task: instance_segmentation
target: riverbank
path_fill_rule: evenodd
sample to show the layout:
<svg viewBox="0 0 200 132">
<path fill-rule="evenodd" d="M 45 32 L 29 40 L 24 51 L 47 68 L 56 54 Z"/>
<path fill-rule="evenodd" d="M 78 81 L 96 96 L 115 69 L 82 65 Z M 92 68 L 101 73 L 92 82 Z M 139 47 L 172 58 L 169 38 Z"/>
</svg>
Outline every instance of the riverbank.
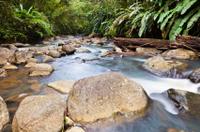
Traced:
<svg viewBox="0 0 200 132">
<path fill-rule="evenodd" d="M 62 110 L 57 113 L 66 113 L 61 108 L 66 107 L 62 102 L 62 101 L 66 102 L 66 98 L 62 99 L 59 99 L 64 92 L 64 98 L 67 90 L 70 91 L 70 89 L 65 89 L 74 85 L 66 80 L 72 80 L 76 81 L 83 78 L 93 76 L 112 71 L 119 72 L 140 84 L 150 98 L 149 101 L 151 102 L 149 108 L 144 117 L 141 117 L 138 121 L 125 122 L 114 125 L 116 126 L 110 125 L 106 127 L 107 131 L 120 131 L 119 126 L 123 126 L 128 131 L 132 130 L 131 126 L 134 125 L 137 131 L 145 131 L 148 127 L 152 129 L 152 132 L 159 131 L 159 129 L 164 131 L 170 128 L 184 129 L 185 131 L 190 130 L 198 130 L 198 124 L 193 127 L 189 124 L 195 123 L 191 120 L 197 120 L 196 124 L 200 121 L 189 114 L 181 115 L 178 107 L 185 107 L 185 104 L 181 102 L 177 108 L 170 100 L 170 98 L 166 97 L 164 91 L 168 90 L 169 88 L 182 89 L 196 93 L 198 93 L 198 74 L 193 73 L 197 84 L 194 84 L 187 79 L 191 75 L 188 71 L 198 68 L 200 65 L 198 60 L 188 61 L 190 60 L 174 60 L 159 56 L 158 58 L 148 59 L 141 54 L 143 57 L 138 57 L 139 54 L 135 53 L 136 57 L 124 57 L 123 53 L 108 40 L 97 38 L 88 39 L 90 38 L 77 38 L 71 37 L 71 42 L 69 42 L 70 37 L 66 38 L 57 38 L 56 42 L 60 41 L 59 43 L 55 43 L 55 40 L 43 42 L 47 44 L 47 45 L 33 47 L 19 48 L 20 53 L 26 53 L 24 56 L 28 58 L 24 63 L 17 64 L 23 60 L 20 59 L 12 64 L 18 66 L 18 70 L 8 70 L 8 76 L 0 80 L 1 87 L 1 95 L 7 103 L 11 117 L 10 123 L 12 123 L 12 119 L 19 103 L 24 99 L 29 100 L 28 95 L 31 99 L 31 95 L 41 95 L 48 96 L 44 103 L 48 106 L 53 106 L 46 109 L 40 108 L 38 103 L 38 108 L 34 109 L 34 111 L 38 111 L 34 116 L 40 118 L 38 114 L 40 109 L 43 109 L 43 112 L 48 111 L 54 111 L 58 108 Z M 159 125 L 157 121 L 151 123 L 142 129 L 139 126 L 150 119 L 161 120 L 162 116 L 154 115 L 156 111 L 159 114 L 164 113 L 164 117 L 168 118 L 166 122 L 161 121 Z M 98 124 L 95 126 L 80 125 L 86 131 L 104 131 L 100 129 L 101 125 Z M 56 83 L 59 87 L 55 90 L 47 87 L 47 84 L 63 80 L 64 84 Z M 185 67 L 178 72 L 174 68 L 181 66 L 179 63 L 173 61 L 181 61 L 181 63 L 187 63 L 189 67 Z M 172 74 L 176 76 L 169 76 L 175 78 L 186 78 L 183 80 L 171 79 L 173 80 L 158 77 L 158 76 L 167 77 Z M 181 117 L 182 118 L 188 115 L 186 123 L 188 127 L 184 128 L 183 126 Z M 70 128 L 69 126 L 80 126 L 79 122 L 71 123 L 65 126 L 65 129 Z M 153 75 L 161 69 L 165 69 L 164 73 L 170 73 L 162 75 L 159 74 Z M 39 74 L 39 77 L 29 77 L 30 73 L 31 72 Z M 148 66 L 147 70 L 151 68 L 150 72 L 146 72 L 141 66 Z M 188 74 L 184 76 L 177 76 L 179 72 L 186 73 Z M 33 68 L 24 68 L 27 62 Z M 52 120 L 51 124 L 42 124 L 52 126 L 57 125 Z M 24 112 L 28 111 L 31 112 L 31 109 L 22 109 L 21 107 L 19 111 L 23 110 Z M 64 120 L 62 115 L 57 118 L 59 121 Z M 46 76 L 48 72 L 49 76 L 40 77 L 43 72 Z M 49 97 L 48 94 L 59 96 L 60 97 Z M 30 51 L 33 55 L 34 59 L 28 55 Z M 27 121 L 25 117 L 21 117 L 20 114 L 16 117 L 25 118 L 23 121 Z M 41 97 L 32 97 L 34 101 Z M 54 100 L 55 98 L 55 102 L 51 103 L 47 100 Z M 60 123 L 58 129 L 65 124 Z M 172 108 L 167 109 L 167 106 L 175 106 Z M 175 118 L 179 119 L 177 123 L 174 122 Z M 48 63 L 49 64 L 41 66 L 41 64 Z M 27 101 L 32 108 L 30 101 Z M 43 61 L 50 59 L 52 61 Z M 185 58 L 185 50 L 183 55 Z M 14 54 L 18 56 L 18 52 Z M 173 109 L 177 109 L 175 113 Z M 19 125 L 23 125 L 19 121 Z M 144 54 L 148 53 L 145 50 Z M 176 100 L 176 103 L 181 101 Z M 188 111 L 187 108 L 183 111 Z M 190 55 L 192 53 L 187 51 Z M 65 44 L 61 43 L 62 40 Z M 44 55 L 47 59 L 44 59 Z M 32 60 L 32 63 L 28 60 Z M 37 60 L 37 63 L 33 62 Z M 56 100 L 62 100 L 61 102 Z M 48 67 L 53 67 L 51 68 L 45 68 Z M 157 101 L 151 100 L 156 99 Z M 7 127 L 9 130 L 9 125 Z M 49 69 L 49 71 L 45 70 Z"/>
</svg>

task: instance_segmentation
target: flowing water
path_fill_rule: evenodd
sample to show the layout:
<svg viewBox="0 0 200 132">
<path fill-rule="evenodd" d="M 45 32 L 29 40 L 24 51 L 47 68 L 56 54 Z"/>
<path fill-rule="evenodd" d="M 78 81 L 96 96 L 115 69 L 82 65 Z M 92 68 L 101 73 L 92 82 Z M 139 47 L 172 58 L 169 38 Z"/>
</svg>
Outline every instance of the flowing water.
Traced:
<svg viewBox="0 0 200 132">
<path fill-rule="evenodd" d="M 0 80 L 0 95 L 5 99 L 12 117 L 20 101 L 25 97 L 29 95 L 38 94 L 43 94 L 54 91 L 46 87 L 46 84 L 53 81 L 60 80 L 77 80 L 86 77 L 97 75 L 106 72 L 112 71 L 119 72 L 142 85 L 150 98 L 153 100 L 149 109 L 146 116 L 142 118 L 132 122 L 126 122 L 119 124 L 114 125 L 101 128 L 95 127 L 88 129 L 89 131 L 116 132 L 165 132 L 169 128 L 177 128 L 183 130 L 186 132 L 200 132 L 200 119 L 186 114 L 179 114 L 178 111 L 174 105 L 167 97 L 163 92 L 171 88 L 186 90 L 191 92 L 198 93 L 198 88 L 200 84 L 192 84 L 189 80 L 181 79 L 177 79 L 161 78 L 153 75 L 143 69 L 142 66 L 146 59 L 145 57 L 123 57 L 119 56 L 105 57 L 101 57 L 101 53 L 108 50 L 112 49 L 112 45 L 108 45 L 99 47 L 94 45 L 83 46 L 91 51 L 91 53 L 76 53 L 75 55 L 62 57 L 51 63 L 54 66 L 55 70 L 50 76 L 46 77 L 34 78 L 28 77 L 28 71 L 22 67 L 18 70 L 14 71 L 10 71 L 8 77 Z M 190 66 L 188 70 L 200 66 L 200 61 L 191 61 L 187 62 Z"/>
</svg>

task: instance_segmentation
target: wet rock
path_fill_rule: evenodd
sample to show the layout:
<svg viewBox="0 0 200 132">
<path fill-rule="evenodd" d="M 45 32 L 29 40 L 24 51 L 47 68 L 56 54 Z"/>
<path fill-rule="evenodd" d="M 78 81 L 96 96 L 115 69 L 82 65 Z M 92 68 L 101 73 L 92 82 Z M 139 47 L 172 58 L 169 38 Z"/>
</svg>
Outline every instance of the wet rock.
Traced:
<svg viewBox="0 0 200 132">
<path fill-rule="evenodd" d="M 25 67 L 28 68 L 34 67 L 37 63 L 33 62 L 30 62 L 26 64 Z"/>
<path fill-rule="evenodd" d="M 63 45 L 62 48 L 63 51 L 66 52 L 67 55 L 75 54 L 73 53 L 77 50 L 73 47 L 75 46 L 69 45 Z"/>
<path fill-rule="evenodd" d="M 42 58 L 43 59 L 42 62 L 45 63 L 51 62 L 54 61 L 54 58 L 50 56 L 46 55 L 43 55 Z"/>
<path fill-rule="evenodd" d="M 9 47 L 10 50 L 16 51 L 18 48 L 14 45 L 10 44 Z"/>
<path fill-rule="evenodd" d="M 196 83 L 200 83 L 200 68 L 193 70 L 193 72 L 189 75 L 189 79 L 193 82 Z"/>
<path fill-rule="evenodd" d="M 5 102 L 1 96 L 0 97 L 0 131 L 2 131 L 2 129 L 9 121 L 9 115 L 7 107 Z"/>
<path fill-rule="evenodd" d="M 39 55 L 48 54 L 49 52 L 48 46 L 44 46 L 46 47 L 36 47 L 30 48 L 30 51 L 33 51 L 35 55 Z"/>
<path fill-rule="evenodd" d="M 149 56 L 154 56 L 159 54 L 163 51 L 158 50 L 155 48 L 148 48 L 138 47 L 140 48 L 136 48 L 136 52 L 140 55 Z"/>
<path fill-rule="evenodd" d="M 184 63 L 179 61 L 169 60 L 165 60 L 163 57 L 159 56 L 154 56 L 156 57 L 149 58 L 143 65 L 144 68 L 149 71 L 156 75 L 161 76 L 176 78 L 182 78 L 184 77 L 183 73 L 184 69 L 185 71 L 188 65 Z"/>
<path fill-rule="evenodd" d="M 123 52 L 119 47 L 115 46 L 114 47 L 114 51 L 118 53 L 122 53 Z"/>
<path fill-rule="evenodd" d="M 18 69 L 18 67 L 9 63 L 5 64 L 3 67 L 3 69 L 8 70 L 14 70 Z"/>
<path fill-rule="evenodd" d="M 29 76 L 46 76 L 52 73 L 50 72 L 53 72 L 53 67 L 51 65 L 43 63 L 39 64 L 36 64 L 31 67 L 31 71 Z"/>
<path fill-rule="evenodd" d="M 54 58 L 58 58 L 62 55 L 58 52 L 60 51 L 54 50 L 50 50 L 48 54 L 50 56 Z"/>
<path fill-rule="evenodd" d="M 60 131 L 63 127 L 64 116 L 64 112 L 66 108 L 66 99 L 56 95 L 41 95 L 39 96 L 31 96 L 27 97 L 21 102 L 19 107 L 15 115 L 13 120 L 12 127 L 13 132 L 56 132 Z"/>
<path fill-rule="evenodd" d="M 37 63 L 39 61 L 35 58 L 31 58 L 27 60 L 27 63 Z"/>
<path fill-rule="evenodd" d="M 28 60 L 33 57 L 33 52 L 29 51 L 17 51 L 15 54 L 16 59 L 16 63 L 19 64 L 26 63 L 27 61 Z"/>
<path fill-rule="evenodd" d="M 57 81 L 49 83 L 48 86 L 57 90 L 63 93 L 69 93 L 72 89 L 75 82 L 76 81 L 68 80 L 60 80 L 62 81 Z"/>
<path fill-rule="evenodd" d="M 188 59 L 192 60 L 198 58 L 197 54 L 194 52 L 190 50 L 182 49 L 173 49 L 175 50 L 170 50 L 163 53 L 162 56 L 169 58 L 180 59 Z"/>
<path fill-rule="evenodd" d="M 1 68 L 0 69 L 0 79 L 2 77 L 6 77 L 7 75 L 7 71 L 5 69 Z"/>
<path fill-rule="evenodd" d="M 76 50 L 76 53 L 90 53 L 92 52 L 88 49 L 83 47 L 79 48 Z"/>
<path fill-rule="evenodd" d="M 10 50 L 6 48 L 0 48 L 0 65 L 3 65 L 7 63 L 8 62 L 9 62 L 13 61 L 14 55 L 14 51 Z"/>
<path fill-rule="evenodd" d="M 74 126 L 76 127 L 73 127 L 65 131 L 66 132 L 85 132 L 84 129 L 80 128 L 82 127 Z"/>
<path fill-rule="evenodd" d="M 167 91 L 169 97 L 175 104 L 177 108 L 181 111 L 186 112 L 190 114 L 199 118 L 200 118 L 200 94 L 197 94 L 193 93 L 180 90 L 171 89 Z"/>
<path fill-rule="evenodd" d="M 118 113 L 126 114 L 129 113 L 135 113 L 134 116 L 136 117 L 142 114 L 143 114 L 147 107 L 148 103 L 148 98 L 140 85 L 117 73 L 111 73 L 113 72 L 87 78 L 77 81 L 74 85 L 72 90 L 69 94 L 68 103 L 68 113 L 70 118 L 76 122 L 94 122 L 100 119 L 103 119 L 111 117 L 115 114 Z"/>
<path fill-rule="evenodd" d="M 110 54 L 111 52 L 108 50 L 103 49 L 99 52 L 101 52 L 100 56 L 103 57 L 104 57 Z"/>
</svg>

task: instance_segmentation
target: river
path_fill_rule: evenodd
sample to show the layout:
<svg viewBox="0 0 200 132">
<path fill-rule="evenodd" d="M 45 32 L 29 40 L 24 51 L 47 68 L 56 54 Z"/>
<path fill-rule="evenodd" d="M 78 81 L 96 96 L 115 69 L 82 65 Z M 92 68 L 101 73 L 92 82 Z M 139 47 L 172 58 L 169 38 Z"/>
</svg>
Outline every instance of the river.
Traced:
<svg viewBox="0 0 200 132">
<path fill-rule="evenodd" d="M 18 70 L 14 71 L 10 71 L 8 77 L 0 80 L 0 94 L 5 100 L 8 105 L 9 110 L 12 118 L 17 108 L 19 103 L 25 96 L 37 94 L 44 94 L 54 92 L 52 89 L 46 87 L 46 84 L 53 81 L 60 80 L 77 80 L 85 77 L 97 75 L 106 72 L 112 71 L 119 72 L 142 85 L 148 96 L 152 99 L 150 107 L 145 117 L 132 122 L 126 122 L 105 127 L 92 127 L 88 129 L 88 131 L 115 132 L 165 132 L 169 128 L 175 128 L 183 130 L 186 132 L 199 132 L 200 128 L 200 119 L 197 118 L 190 115 L 184 114 L 179 113 L 179 112 L 174 105 L 167 97 L 165 91 L 171 88 L 186 90 L 191 92 L 198 93 L 198 87 L 200 87 L 200 84 L 192 84 L 189 80 L 183 79 L 177 79 L 161 78 L 154 75 L 146 71 L 142 68 L 142 64 L 144 63 L 147 58 L 145 57 L 127 57 L 117 56 L 105 57 L 101 57 L 102 52 L 112 49 L 112 43 L 104 46 L 90 45 L 86 45 L 82 47 L 89 49 L 92 53 L 77 53 L 73 55 L 60 58 L 51 63 L 56 70 L 49 76 L 45 77 L 38 77 L 34 78 L 28 77 L 28 70 L 21 66 Z M 200 61 L 188 61 L 189 66 L 188 70 L 196 67 L 200 67 Z"/>
</svg>

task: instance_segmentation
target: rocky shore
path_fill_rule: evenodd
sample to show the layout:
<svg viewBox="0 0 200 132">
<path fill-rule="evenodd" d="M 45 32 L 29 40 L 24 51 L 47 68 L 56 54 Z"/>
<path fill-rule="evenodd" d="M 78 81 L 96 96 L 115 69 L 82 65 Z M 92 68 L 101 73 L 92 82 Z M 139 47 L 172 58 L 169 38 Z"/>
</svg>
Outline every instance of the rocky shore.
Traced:
<svg viewBox="0 0 200 132">
<path fill-rule="evenodd" d="M 25 97 L 21 102 L 12 120 L 9 116 L 9 113 L 5 102 L 1 96 L 0 99 L 0 132 L 8 123 L 12 124 L 12 132 L 56 132 L 60 131 L 73 132 L 83 132 L 88 130 L 84 126 L 100 121 L 111 120 L 115 121 L 115 117 L 124 117 L 124 119 L 130 118 L 135 120 L 146 115 L 151 101 L 141 85 L 116 72 L 108 72 L 103 74 L 74 81 L 75 80 L 61 80 L 49 83 L 48 86 L 56 90 L 55 92 L 43 95 L 33 95 Z M 50 64 L 58 58 L 78 53 L 89 53 L 90 51 L 81 47 L 84 44 L 96 44 L 100 46 L 109 41 L 104 38 L 98 38 L 78 37 L 68 36 L 66 37 L 57 37 L 46 40 L 39 45 L 31 46 L 27 44 L 22 44 L 18 43 L 14 44 L 4 44 L 0 48 L 0 77 L 5 79 L 8 75 L 8 71 L 12 70 L 16 70 L 20 67 L 25 67 L 28 71 L 30 77 L 40 77 L 47 76 L 54 72 L 54 67 Z M 147 71 L 157 76 L 164 77 L 185 79 L 189 79 L 198 85 L 200 82 L 200 72 L 199 68 L 186 72 L 188 68 L 187 60 L 191 60 L 198 59 L 198 54 L 190 50 L 182 49 L 177 49 L 166 51 L 162 51 L 152 48 L 137 48 L 136 51 L 129 54 L 123 52 L 120 48 L 113 45 L 112 50 L 105 50 L 100 53 L 100 57 L 120 55 L 123 60 L 123 56 L 132 55 L 148 56 L 149 57 L 142 66 Z M 192 108 L 199 106 L 200 97 L 199 94 L 189 93 L 185 91 L 178 91 L 174 89 L 166 91 L 167 97 L 172 100 L 180 111 L 188 112 L 193 115 L 199 115 L 199 112 Z M 174 129 L 169 129 L 170 132 Z"/>
</svg>

